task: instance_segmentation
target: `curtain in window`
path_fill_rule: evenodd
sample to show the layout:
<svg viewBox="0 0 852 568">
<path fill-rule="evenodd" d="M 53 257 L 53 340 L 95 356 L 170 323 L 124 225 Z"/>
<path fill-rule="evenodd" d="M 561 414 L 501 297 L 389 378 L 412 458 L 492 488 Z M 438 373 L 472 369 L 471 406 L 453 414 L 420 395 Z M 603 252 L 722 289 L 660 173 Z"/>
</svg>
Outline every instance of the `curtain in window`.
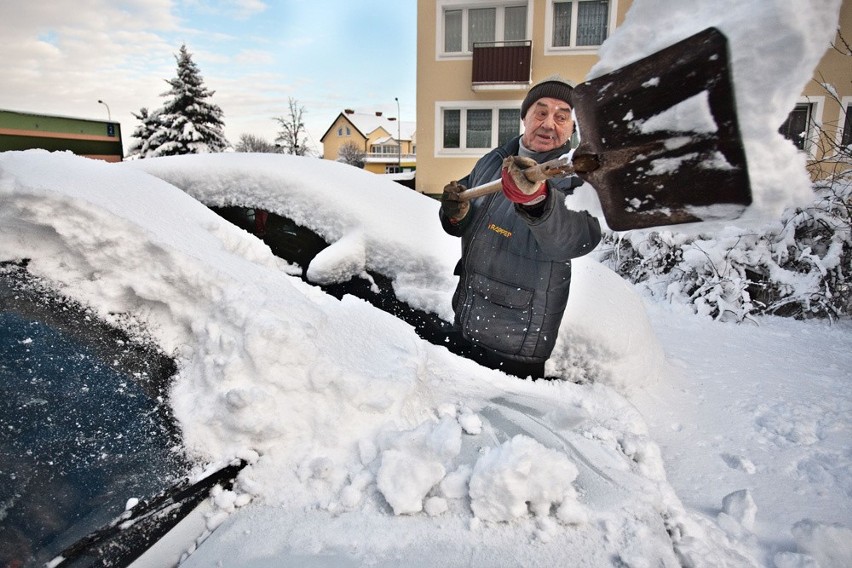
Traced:
<svg viewBox="0 0 852 568">
<path fill-rule="evenodd" d="M 519 134 L 520 128 L 520 109 L 500 109 L 498 115 L 498 145 L 502 145 L 508 142 L 510 139 Z"/>
<path fill-rule="evenodd" d="M 595 0 L 593 1 L 580 1 L 578 7 L 577 37 L 576 46 L 582 46 L 601 45 L 606 38 L 608 14 L 608 0 Z"/>
<path fill-rule="evenodd" d="M 443 115 L 443 148 L 460 148 L 460 110 L 455 109 L 453 110 L 444 110 Z"/>
<path fill-rule="evenodd" d="M 462 52 L 462 10 L 447 10 L 444 15 L 444 52 Z"/>
<path fill-rule="evenodd" d="M 557 47 L 570 46 L 571 19 L 571 13 L 572 7 L 571 2 L 555 2 L 553 5 L 553 46 Z"/>
<path fill-rule="evenodd" d="M 482 9 L 470 9 L 468 13 L 468 50 L 472 51 L 474 42 L 493 42 L 495 38 L 496 16 L 496 8 L 484 8 Z"/>
<path fill-rule="evenodd" d="M 467 118 L 466 123 L 467 127 L 466 144 L 466 148 L 490 148 L 492 143 L 491 136 L 492 109 L 471 109 L 467 111 Z"/>
<path fill-rule="evenodd" d="M 515 6 L 505 8 L 504 17 L 504 41 L 526 40 L 526 22 L 527 6 Z"/>
</svg>

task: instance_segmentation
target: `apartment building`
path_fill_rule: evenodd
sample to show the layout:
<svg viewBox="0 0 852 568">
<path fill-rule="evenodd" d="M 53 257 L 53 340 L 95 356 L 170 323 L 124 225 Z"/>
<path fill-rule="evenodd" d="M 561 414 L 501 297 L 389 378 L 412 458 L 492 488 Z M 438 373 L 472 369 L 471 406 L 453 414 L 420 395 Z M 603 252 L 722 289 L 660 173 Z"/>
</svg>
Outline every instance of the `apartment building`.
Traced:
<svg viewBox="0 0 852 568">
<path fill-rule="evenodd" d="M 624 20 L 633 0 L 418 0 L 417 97 L 417 117 L 419 145 L 417 191 L 438 195 L 447 181 L 461 178 L 469 172 L 476 160 L 491 149 L 521 131 L 519 105 L 532 84 L 554 75 L 575 83 L 581 83 L 598 59 L 598 48 Z M 816 80 L 806 87 L 798 104 L 781 130 L 814 160 L 821 160 L 829 151 L 826 139 L 836 147 L 850 137 L 848 109 L 852 103 L 852 58 L 830 49 L 815 73 Z M 847 42 L 852 42 L 852 2 L 843 2 L 840 21 L 841 32 Z"/>
<path fill-rule="evenodd" d="M 520 104 L 531 84 L 556 74 L 574 83 L 581 82 L 598 59 L 596 50 L 623 20 L 631 0 L 535 0 L 523 1 L 479 0 L 418 0 L 417 97 L 417 116 L 419 145 L 417 190 L 429 194 L 439 193 L 448 180 L 461 178 L 468 173 L 476 160 L 489 150 L 520 132 Z"/>
</svg>

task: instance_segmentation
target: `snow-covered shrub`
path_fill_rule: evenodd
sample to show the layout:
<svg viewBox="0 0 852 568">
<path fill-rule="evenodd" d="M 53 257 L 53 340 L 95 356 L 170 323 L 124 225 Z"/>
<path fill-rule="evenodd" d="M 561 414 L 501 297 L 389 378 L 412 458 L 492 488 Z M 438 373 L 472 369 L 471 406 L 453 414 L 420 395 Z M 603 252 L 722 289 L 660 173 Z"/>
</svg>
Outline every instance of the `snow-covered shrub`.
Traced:
<svg viewBox="0 0 852 568">
<path fill-rule="evenodd" d="M 779 221 L 769 225 L 759 234 L 732 227 L 718 234 L 687 235 L 676 232 L 676 228 L 662 230 L 606 234 L 599 259 L 628 280 L 638 285 L 655 299 L 691 305 L 695 312 L 715 319 L 740 321 L 754 314 L 771 314 L 801 318 L 815 317 L 834 318 L 852 314 L 852 177 L 815 186 L 815 199 L 809 207 L 786 210 Z"/>
</svg>

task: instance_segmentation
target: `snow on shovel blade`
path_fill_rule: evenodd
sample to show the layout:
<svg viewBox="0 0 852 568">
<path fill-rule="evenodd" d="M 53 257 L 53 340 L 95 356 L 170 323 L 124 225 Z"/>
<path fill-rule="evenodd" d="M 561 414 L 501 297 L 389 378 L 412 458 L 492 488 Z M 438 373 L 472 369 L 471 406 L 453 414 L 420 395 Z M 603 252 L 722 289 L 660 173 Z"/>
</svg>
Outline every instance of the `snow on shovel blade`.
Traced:
<svg viewBox="0 0 852 568">
<path fill-rule="evenodd" d="M 578 85 L 571 94 L 582 139 L 576 153 L 598 155 L 600 168 L 579 175 L 597 190 L 608 225 L 616 231 L 707 220 L 737 218 L 752 201 L 745 155 L 738 125 L 725 36 L 715 28 L 709 28 L 680 42 L 608 74 Z"/>
</svg>

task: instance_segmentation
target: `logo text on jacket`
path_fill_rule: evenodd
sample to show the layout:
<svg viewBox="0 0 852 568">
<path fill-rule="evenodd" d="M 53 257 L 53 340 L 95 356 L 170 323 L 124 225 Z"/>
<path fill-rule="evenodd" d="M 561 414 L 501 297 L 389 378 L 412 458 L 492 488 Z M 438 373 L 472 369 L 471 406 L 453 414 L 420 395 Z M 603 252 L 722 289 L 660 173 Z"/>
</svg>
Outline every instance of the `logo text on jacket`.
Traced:
<svg viewBox="0 0 852 568">
<path fill-rule="evenodd" d="M 505 229 L 493 223 L 488 224 L 488 229 L 504 237 L 508 238 L 512 238 L 512 232 Z"/>
</svg>

